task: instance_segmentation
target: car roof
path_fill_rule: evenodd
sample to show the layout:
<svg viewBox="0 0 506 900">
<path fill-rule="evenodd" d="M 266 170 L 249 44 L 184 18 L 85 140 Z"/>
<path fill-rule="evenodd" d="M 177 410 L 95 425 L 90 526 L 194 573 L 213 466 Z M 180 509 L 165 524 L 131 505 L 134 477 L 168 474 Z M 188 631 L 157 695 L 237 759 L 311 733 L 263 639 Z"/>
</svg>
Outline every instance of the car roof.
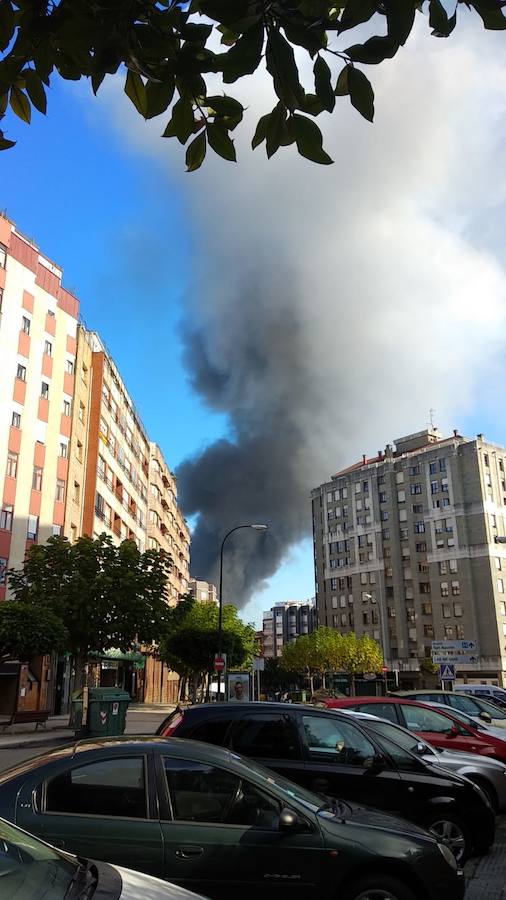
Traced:
<svg viewBox="0 0 506 900">
<path fill-rule="evenodd" d="M 401 697 L 405 696 L 407 697 L 415 695 L 426 695 L 439 694 L 445 696 L 453 692 L 436 689 L 431 690 L 429 689 L 420 689 L 422 690 L 402 691 L 396 691 L 393 696 Z"/>
</svg>

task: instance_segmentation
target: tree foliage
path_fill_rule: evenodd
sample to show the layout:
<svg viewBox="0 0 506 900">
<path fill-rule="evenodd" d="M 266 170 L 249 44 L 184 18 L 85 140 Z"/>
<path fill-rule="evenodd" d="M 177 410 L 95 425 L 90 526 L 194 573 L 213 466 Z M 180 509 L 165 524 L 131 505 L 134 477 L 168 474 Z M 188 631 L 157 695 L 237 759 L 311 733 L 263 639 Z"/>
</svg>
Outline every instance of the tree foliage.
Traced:
<svg viewBox="0 0 506 900">
<path fill-rule="evenodd" d="M 68 640 L 68 631 L 59 617 L 45 607 L 14 600 L 7 600 L 0 603 L 0 665 L 9 660 L 17 660 L 21 662 L 27 662 L 35 656 L 48 654 L 54 651 L 64 649 Z"/>
<path fill-rule="evenodd" d="M 198 603 L 189 595 L 170 611 L 166 626 L 166 630 L 160 641 L 159 655 L 168 665 L 182 677 L 196 676 L 200 677 L 213 671 L 215 654 L 217 649 L 218 609 L 214 603 Z M 227 656 L 227 664 L 229 668 L 250 668 L 255 648 L 255 633 L 252 627 L 243 623 L 239 618 L 235 606 L 223 606 L 222 649 Z"/>
<path fill-rule="evenodd" d="M 46 544 L 34 545 L 28 549 L 22 568 L 8 571 L 8 584 L 16 600 L 28 606 L 47 609 L 64 623 L 68 633 L 67 649 L 78 659 L 84 660 L 91 651 L 102 652 L 113 647 L 127 651 L 135 641 L 148 645 L 157 639 L 164 628 L 169 611 L 167 603 L 167 579 L 171 564 L 170 557 L 163 553 L 150 550 L 141 554 L 133 541 L 124 541 L 117 547 L 106 534 L 95 540 L 81 536 L 73 545 L 64 537 L 51 537 Z"/>
<path fill-rule="evenodd" d="M 381 650 L 377 642 L 365 634 L 358 638 L 353 632 L 343 635 L 332 628 L 320 627 L 308 635 L 302 635 L 294 641 L 284 645 L 281 660 L 282 667 L 287 671 L 306 672 L 312 682 L 314 675 L 321 675 L 324 680 L 325 673 L 342 671 L 349 675 L 353 685 L 354 677 L 359 674 L 381 672 L 383 659 Z"/>
<path fill-rule="evenodd" d="M 170 117 L 162 136 L 176 138 L 186 149 L 187 171 L 194 171 L 202 164 L 208 147 L 224 159 L 235 161 L 237 155 L 231 134 L 243 119 L 244 106 L 229 94 L 216 91 L 216 82 L 224 91 L 242 77 L 251 77 L 264 61 L 277 99 L 273 108 L 260 118 L 252 141 L 253 148 L 264 142 L 269 158 L 280 148 L 295 143 L 301 156 L 324 165 L 333 162 L 322 146 L 322 135 L 314 119 L 323 112 L 335 112 L 337 98 L 344 97 L 370 122 L 374 115 L 374 93 L 368 78 L 359 66 L 376 65 L 393 57 L 406 43 L 417 17 L 423 17 L 434 37 L 448 37 L 469 9 L 490 30 L 506 30 L 505 0 L 420 0 L 195 0 L 185 3 L 173 0 L 64 0 L 48 3 L 37 0 L 1 0 L 0 15 L 0 115 L 9 110 L 29 124 L 33 108 L 46 113 L 46 90 L 55 76 L 71 80 L 87 77 L 96 95 L 105 77 L 120 72 L 126 94 L 144 120 L 166 113 Z M 0 132 L 0 150 L 14 145 Z M 302 81 L 308 57 L 312 74 Z"/>
</svg>

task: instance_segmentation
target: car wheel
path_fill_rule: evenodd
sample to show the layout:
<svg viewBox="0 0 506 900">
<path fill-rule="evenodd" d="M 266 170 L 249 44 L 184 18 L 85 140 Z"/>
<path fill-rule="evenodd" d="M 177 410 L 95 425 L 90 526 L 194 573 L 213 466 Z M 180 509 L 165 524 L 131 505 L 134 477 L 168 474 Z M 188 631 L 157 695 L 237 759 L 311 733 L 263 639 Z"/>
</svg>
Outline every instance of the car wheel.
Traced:
<svg viewBox="0 0 506 900">
<path fill-rule="evenodd" d="M 486 796 L 495 814 L 499 813 L 499 807 L 497 795 L 492 785 L 491 785 L 479 778 L 471 778 L 470 780 L 479 787 Z"/>
<path fill-rule="evenodd" d="M 376 875 L 368 875 L 350 884 L 341 896 L 343 900 L 416 900 L 416 896 L 408 886 L 396 878 L 386 874 L 379 873 Z"/>
<path fill-rule="evenodd" d="M 443 812 L 435 814 L 426 824 L 427 829 L 442 843 L 449 847 L 453 853 L 457 862 L 461 865 L 465 862 L 470 855 L 472 847 L 469 831 L 459 818 L 449 813 Z"/>
</svg>

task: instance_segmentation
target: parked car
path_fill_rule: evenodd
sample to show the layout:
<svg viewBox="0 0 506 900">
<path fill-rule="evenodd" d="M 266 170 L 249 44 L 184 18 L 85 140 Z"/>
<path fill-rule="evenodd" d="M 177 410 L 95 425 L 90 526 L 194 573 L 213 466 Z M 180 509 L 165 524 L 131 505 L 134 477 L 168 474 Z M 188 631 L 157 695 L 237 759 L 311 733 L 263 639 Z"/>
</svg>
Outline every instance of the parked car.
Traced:
<svg viewBox="0 0 506 900">
<path fill-rule="evenodd" d="M 503 709 L 506 708 L 506 689 L 494 685 L 469 683 L 467 684 L 454 684 L 454 692 L 461 693 L 475 697 L 480 698 L 493 703 Z"/>
<path fill-rule="evenodd" d="M 432 765 L 444 768 L 466 777 L 478 785 L 486 795 L 495 813 L 506 811 L 506 765 L 495 759 L 461 751 L 435 749 L 419 736 L 396 724 L 369 714 L 348 710 L 342 710 L 349 715 L 360 719 L 365 730 L 373 732 L 380 738 L 384 736 L 406 750 L 419 756 Z M 464 713 L 458 713 L 459 721 L 468 718 Z"/>
<path fill-rule="evenodd" d="M 259 760 L 263 765 L 309 789 L 331 797 L 349 800 L 402 816 L 441 834 L 455 852 L 460 862 L 473 852 L 485 853 L 494 838 L 494 814 L 482 792 L 464 778 L 432 766 L 418 757 L 404 753 L 403 759 L 394 745 L 390 753 L 357 722 L 345 715 L 318 708 L 296 705 L 281 708 L 276 704 L 260 703 L 201 705 L 174 711 L 160 727 L 158 733 L 221 744 L 245 756 Z"/>
<path fill-rule="evenodd" d="M 2 896 L 27 900 L 71 900 L 80 897 L 98 897 L 102 900 L 181 900 L 199 900 L 199 896 L 184 889 L 148 875 L 94 860 L 84 859 L 60 851 L 23 830 L 0 818 L 0 883 Z"/>
<path fill-rule="evenodd" d="M 454 718 L 465 725 L 476 729 L 484 735 L 492 735 L 502 741 L 506 741 L 506 734 L 504 730 L 486 722 L 471 716 L 461 711 L 440 703 L 427 702 L 423 702 L 432 709 L 448 713 Z"/>
<path fill-rule="evenodd" d="M 506 711 L 491 703 L 479 697 L 473 697 L 450 691 L 425 690 L 421 691 L 397 692 L 392 695 L 423 702 L 435 702 L 448 705 L 452 709 L 460 710 L 477 719 L 500 728 L 506 728 Z"/>
<path fill-rule="evenodd" d="M 398 900 L 463 900 L 464 880 L 450 849 L 425 831 L 403 820 L 344 802 L 329 801 L 225 749 L 196 742 L 156 738 L 132 737 L 81 742 L 27 761 L 0 775 L 0 808 L 4 817 L 72 852 L 119 865 L 127 863 L 217 899 L 258 898 L 265 900 L 363 900 L 370 897 Z M 481 794 L 471 797 L 462 779 L 463 791 L 479 810 Z"/>
<path fill-rule="evenodd" d="M 402 697 L 393 696 L 389 697 L 359 697 L 328 701 L 327 707 L 342 709 L 347 708 L 378 715 L 404 727 L 421 736 L 434 747 L 469 752 L 491 757 L 506 763 L 506 742 L 491 734 L 475 722 L 463 725 L 454 714 L 458 712 L 442 704 L 437 710 L 428 703 L 409 700 Z"/>
</svg>

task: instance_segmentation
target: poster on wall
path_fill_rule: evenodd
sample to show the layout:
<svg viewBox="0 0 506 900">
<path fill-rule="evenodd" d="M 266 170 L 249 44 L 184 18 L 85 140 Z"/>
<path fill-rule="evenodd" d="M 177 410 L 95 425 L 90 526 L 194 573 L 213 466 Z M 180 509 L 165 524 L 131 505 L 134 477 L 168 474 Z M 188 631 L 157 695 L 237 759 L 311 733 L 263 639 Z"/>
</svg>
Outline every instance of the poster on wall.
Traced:
<svg viewBox="0 0 506 900">
<path fill-rule="evenodd" d="M 228 672 L 227 681 L 227 699 L 231 702 L 235 702 L 250 701 L 250 677 L 249 673 L 239 672 Z"/>
</svg>

